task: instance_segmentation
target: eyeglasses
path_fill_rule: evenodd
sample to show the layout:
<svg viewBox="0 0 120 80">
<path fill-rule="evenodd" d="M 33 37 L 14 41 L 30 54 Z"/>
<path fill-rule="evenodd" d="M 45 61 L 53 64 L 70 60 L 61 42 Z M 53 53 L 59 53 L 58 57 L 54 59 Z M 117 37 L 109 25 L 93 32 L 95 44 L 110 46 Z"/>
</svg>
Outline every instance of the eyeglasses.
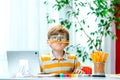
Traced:
<svg viewBox="0 0 120 80">
<path fill-rule="evenodd" d="M 66 36 L 60 35 L 54 35 L 50 37 L 50 39 L 55 40 L 66 41 L 67 40 Z"/>
</svg>

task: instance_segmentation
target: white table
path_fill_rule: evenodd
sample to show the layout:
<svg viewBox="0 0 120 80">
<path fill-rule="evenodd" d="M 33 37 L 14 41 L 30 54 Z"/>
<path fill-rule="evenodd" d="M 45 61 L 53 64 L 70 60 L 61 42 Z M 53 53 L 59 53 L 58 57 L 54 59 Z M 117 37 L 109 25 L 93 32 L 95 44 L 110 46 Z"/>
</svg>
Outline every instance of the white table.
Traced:
<svg viewBox="0 0 120 80">
<path fill-rule="evenodd" d="M 17 78 L 9 77 L 5 76 L 7 77 L 0 77 L 0 80 L 120 80 L 120 76 L 113 76 L 99 77 L 86 76 L 72 77 L 50 77 L 52 76 L 48 77 L 25 77 Z"/>
</svg>

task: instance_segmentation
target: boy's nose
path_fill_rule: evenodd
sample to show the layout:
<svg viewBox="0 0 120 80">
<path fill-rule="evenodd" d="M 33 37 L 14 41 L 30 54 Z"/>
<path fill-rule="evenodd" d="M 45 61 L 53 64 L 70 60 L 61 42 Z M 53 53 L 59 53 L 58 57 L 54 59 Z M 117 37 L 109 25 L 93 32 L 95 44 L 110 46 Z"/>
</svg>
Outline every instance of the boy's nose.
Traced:
<svg viewBox="0 0 120 80">
<path fill-rule="evenodd" d="M 61 41 L 61 37 L 58 37 L 57 40 L 60 41 Z"/>
<path fill-rule="evenodd" d="M 61 38 L 60 38 L 58 39 L 57 40 L 57 41 L 61 41 Z"/>
</svg>

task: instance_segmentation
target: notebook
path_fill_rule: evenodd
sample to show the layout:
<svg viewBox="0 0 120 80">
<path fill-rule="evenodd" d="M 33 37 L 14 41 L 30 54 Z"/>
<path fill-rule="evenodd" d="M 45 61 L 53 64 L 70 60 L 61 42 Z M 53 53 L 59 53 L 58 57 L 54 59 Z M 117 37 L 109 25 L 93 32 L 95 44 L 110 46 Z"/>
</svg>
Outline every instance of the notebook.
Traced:
<svg viewBox="0 0 120 80">
<path fill-rule="evenodd" d="M 9 74 L 15 74 L 21 71 L 25 73 L 25 75 L 27 71 L 28 72 L 31 74 L 35 74 L 40 73 L 39 60 L 39 52 L 37 51 L 7 51 L 7 55 L 8 67 Z"/>
</svg>

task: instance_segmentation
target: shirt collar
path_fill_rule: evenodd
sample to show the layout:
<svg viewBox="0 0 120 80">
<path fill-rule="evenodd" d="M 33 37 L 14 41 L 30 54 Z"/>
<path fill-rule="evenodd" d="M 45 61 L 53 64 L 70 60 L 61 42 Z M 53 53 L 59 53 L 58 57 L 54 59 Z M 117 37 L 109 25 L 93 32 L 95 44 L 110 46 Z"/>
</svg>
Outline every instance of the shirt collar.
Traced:
<svg viewBox="0 0 120 80">
<path fill-rule="evenodd" d="M 56 59 L 52 52 L 50 52 L 50 54 L 51 60 L 55 60 Z M 68 58 L 68 56 L 66 52 L 65 51 L 63 58 L 64 60 Z"/>
</svg>

